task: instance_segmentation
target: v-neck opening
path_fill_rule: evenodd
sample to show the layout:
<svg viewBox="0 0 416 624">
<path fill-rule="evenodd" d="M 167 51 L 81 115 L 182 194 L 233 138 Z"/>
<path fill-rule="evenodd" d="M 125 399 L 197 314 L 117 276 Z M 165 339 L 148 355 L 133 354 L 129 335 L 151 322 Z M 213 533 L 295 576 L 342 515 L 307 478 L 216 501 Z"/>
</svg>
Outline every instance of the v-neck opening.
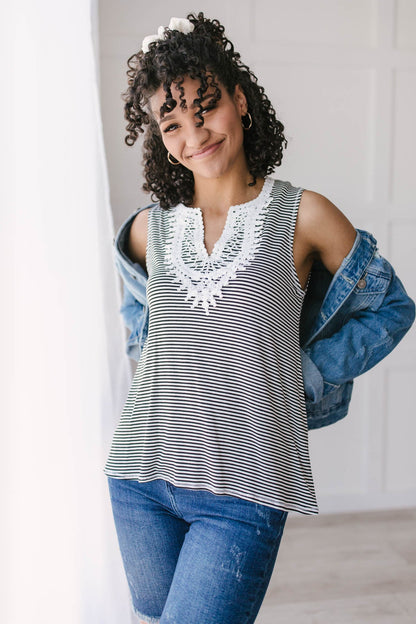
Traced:
<svg viewBox="0 0 416 624">
<path fill-rule="evenodd" d="M 202 246 L 200 246 L 200 250 L 204 250 L 205 254 L 208 259 L 212 259 L 216 253 L 220 253 L 221 249 L 223 246 L 225 238 L 231 223 L 232 215 L 236 206 L 230 206 L 228 209 L 226 219 L 221 233 L 219 237 L 215 242 L 212 248 L 211 253 L 208 252 L 205 242 L 205 233 L 206 231 L 203 216 L 202 210 L 200 208 L 196 208 L 200 221 L 200 227 L 199 231 L 202 237 Z"/>
<path fill-rule="evenodd" d="M 179 206 L 193 211 L 199 220 L 200 227 L 195 230 L 195 236 L 199 236 L 200 240 L 195 240 L 196 246 L 203 254 L 208 262 L 220 254 L 226 240 L 226 235 L 230 227 L 233 215 L 238 210 L 246 209 L 260 204 L 262 206 L 269 197 L 273 186 L 273 179 L 266 175 L 262 188 L 257 196 L 251 200 L 239 204 L 231 205 L 228 209 L 226 219 L 221 233 L 219 237 L 213 245 L 211 253 L 208 253 L 205 242 L 205 226 L 201 207 L 195 207 L 185 206 L 182 202 Z"/>
</svg>

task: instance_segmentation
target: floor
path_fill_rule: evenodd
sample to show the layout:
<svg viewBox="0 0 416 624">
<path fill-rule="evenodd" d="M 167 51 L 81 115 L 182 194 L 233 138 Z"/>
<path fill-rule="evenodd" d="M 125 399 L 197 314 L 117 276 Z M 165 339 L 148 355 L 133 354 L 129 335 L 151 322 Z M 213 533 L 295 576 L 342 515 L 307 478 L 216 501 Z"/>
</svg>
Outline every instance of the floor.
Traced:
<svg viewBox="0 0 416 624">
<path fill-rule="evenodd" d="M 263 604 L 255 624 L 416 624 L 416 508 L 411 509 L 310 516 L 289 513 L 273 575 Z"/>
</svg>

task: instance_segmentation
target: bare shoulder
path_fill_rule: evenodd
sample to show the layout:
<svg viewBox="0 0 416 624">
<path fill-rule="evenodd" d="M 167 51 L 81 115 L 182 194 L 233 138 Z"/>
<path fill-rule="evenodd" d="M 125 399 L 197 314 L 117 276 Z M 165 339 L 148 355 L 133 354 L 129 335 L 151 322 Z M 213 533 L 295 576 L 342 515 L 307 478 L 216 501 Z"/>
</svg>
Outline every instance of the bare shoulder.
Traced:
<svg viewBox="0 0 416 624">
<path fill-rule="evenodd" d="M 320 258 L 331 273 L 335 272 L 352 247 L 356 236 L 355 228 L 342 211 L 323 195 L 309 190 L 304 189 L 299 206 L 296 234 L 298 238 L 298 244 L 302 249 L 304 254 Z"/>
<path fill-rule="evenodd" d="M 299 206 L 299 210 L 298 219 L 309 228 L 315 228 L 319 230 L 329 224 L 332 228 L 335 222 L 340 226 L 348 224 L 353 227 L 341 210 L 326 197 L 319 193 L 305 189 L 302 194 Z"/>
<path fill-rule="evenodd" d="M 128 248 L 128 252 L 130 259 L 134 262 L 138 262 L 147 272 L 146 261 L 147 239 L 148 218 L 149 210 L 145 209 L 137 213 L 132 222 L 129 235 Z"/>
</svg>

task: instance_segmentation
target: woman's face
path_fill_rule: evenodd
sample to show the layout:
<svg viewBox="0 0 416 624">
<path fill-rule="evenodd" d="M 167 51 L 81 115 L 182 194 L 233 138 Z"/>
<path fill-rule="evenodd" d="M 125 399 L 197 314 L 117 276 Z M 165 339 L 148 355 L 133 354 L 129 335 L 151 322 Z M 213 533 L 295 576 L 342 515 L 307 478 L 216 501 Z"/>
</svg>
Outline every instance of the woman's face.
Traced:
<svg viewBox="0 0 416 624">
<path fill-rule="evenodd" d="M 214 88 L 210 86 L 205 93 L 202 105 L 207 107 L 201 111 L 205 122 L 201 127 L 196 126 L 200 121 L 196 115 L 200 107 L 193 107 L 193 101 L 198 98 L 197 90 L 200 86 L 200 82 L 187 76 L 182 84 L 186 103 L 185 110 L 180 107 L 179 91 L 172 84 L 172 96 L 178 104 L 173 110 L 160 117 L 160 109 L 167 97 L 161 86 L 150 99 L 152 112 L 159 126 L 164 145 L 170 154 L 182 164 L 193 172 L 195 181 L 199 178 L 219 178 L 230 173 L 234 167 L 241 169 L 242 164 L 247 168 L 243 145 L 243 130 L 241 119 L 247 112 L 247 102 L 241 88 L 238 84 L 232 97 L 221 83 L 217 83 L 221 91 L 221 98 L 211 107 L 210 102 L 214 93 Z"/>
</svg>

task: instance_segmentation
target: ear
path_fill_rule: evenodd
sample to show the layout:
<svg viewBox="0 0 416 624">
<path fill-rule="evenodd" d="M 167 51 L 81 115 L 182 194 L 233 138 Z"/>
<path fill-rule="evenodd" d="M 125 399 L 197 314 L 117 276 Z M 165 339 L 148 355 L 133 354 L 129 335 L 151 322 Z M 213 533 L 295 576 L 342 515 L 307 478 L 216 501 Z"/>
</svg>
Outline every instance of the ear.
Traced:
<svg viewBox="0 0 416 624">
<path fill-rule="evenodd" d="M 233 99 L 238 109 L 241 116 L 244 116 L 247 112 L 248 109 L 246 97 L 244 93 L 240 84 L 237 84 L 235 88 Z"/>
</svg>

